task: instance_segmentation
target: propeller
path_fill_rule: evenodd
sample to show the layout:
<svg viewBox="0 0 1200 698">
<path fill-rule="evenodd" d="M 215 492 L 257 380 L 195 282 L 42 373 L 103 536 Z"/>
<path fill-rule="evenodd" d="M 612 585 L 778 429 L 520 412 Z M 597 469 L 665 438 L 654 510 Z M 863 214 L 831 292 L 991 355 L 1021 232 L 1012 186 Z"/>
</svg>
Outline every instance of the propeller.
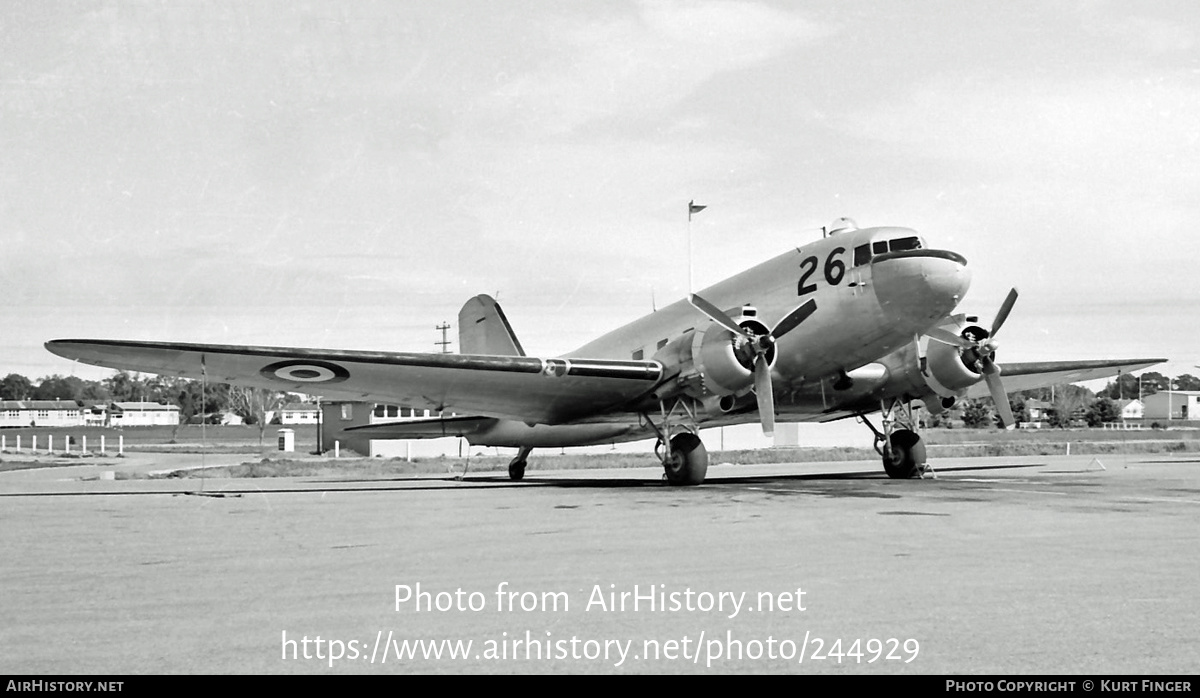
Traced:
<svg viewBox="0 0 1200 698">
<path fill-rule="evenodd" d="M 764 435 L 772 436 L 774 431 L 775 415 L 772 384 L 767 354 L 779 339 L 796 328 L 810 316 L 817 308 L 816 301 L 811 299 L 799 306 L 777 323 L 771 331 L 765 334 L 757 334 L 750 330 L 739 325 L 723 311 L 696 294 L 691 294 L 688 299 L 690 303 L 716 323 L 734 334 L 745 338 L 747 347 L 753 352 L 753 369 L 754 387 Z"/>
<path fill-rule="evenodd" d="M 1016 424 L 1000 377 L 1001 369 L 994 361 L 994 355 L 999 345 L 994 341 L 996 335 L 1007 319 L 1018 297 L 1018 289 L 1012 288 L 993 320 L 990 332 L 983 332 L 980 337 L 970 336 L 970 330 L 963 331 L 969 336 L 960 336 L 941 328 L 934 328 L 926 333 L 932 339 L 960 348 L 966 361 L 975 365 L 983 375 L 1000 418 L 1005 428 L 1012 429 Z"/>
</svg>

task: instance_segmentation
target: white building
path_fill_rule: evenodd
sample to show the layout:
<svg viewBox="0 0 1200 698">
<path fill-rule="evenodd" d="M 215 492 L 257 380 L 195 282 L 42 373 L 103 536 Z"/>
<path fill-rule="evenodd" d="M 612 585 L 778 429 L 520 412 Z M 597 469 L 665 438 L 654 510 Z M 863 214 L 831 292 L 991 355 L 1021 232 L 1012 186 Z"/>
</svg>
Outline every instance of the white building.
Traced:
<svg viewBox="0 0 1200 698">
<path fill-rule="evenodd" d="M 372 457 L 427 457 L 441 455 L 458 455 L 466 446 L 465 440 L 454 437 L 430 439 L 380 439 L 342 431 L 348 427 L 425 418 L 436 417 L 438 413 L 425 409 L 416 409 L 399 405 L 356 402 L 322 401 L 321 405 L 322 419 L 322 445 L 326 452 L 332 451 L 336 441 L 342 451 L 352 450 L 360 454 Z"/>
<path fill-rule="evenodd" d="M 1171 391 L 1157 393 L 1143 398 L 1144 408 L 1144 419 L 1163 420 L 1200 420 L 1200 391 Z"/>
<path fill-rule="evenodd" d="M 317 424 L 319 411 L 317 405 L 313 403 L 303 403 L 295 402 L 286 404 L 279 410 L 280 420 L 280 424 Z"/>
<path fill-rule="evenodd" d="M 80 406 L 74 400 L 0 400 L 0 427 L 27 427 L 32 426 L 49 427 L 84 426 L 84 414 Z"/>
<path fill-rule="evenodd" d="M 1139 420 L 1143 418 L 1144 414 L 1144 405 L 1142 401 L 1137 399 L 1131 399 L 1127 400 L 1121 400 L 1117 403 L 1120 410 L 1121 420 Z"/>
<path fill-rule="evenodd" d="M 167 405 L 151 402 L 113 402 L 109 409 L 109 426 L 116 427 L 132 426 L 177 425 L 180 420 L 180 408 L 176 405 Z"/>
</svg>

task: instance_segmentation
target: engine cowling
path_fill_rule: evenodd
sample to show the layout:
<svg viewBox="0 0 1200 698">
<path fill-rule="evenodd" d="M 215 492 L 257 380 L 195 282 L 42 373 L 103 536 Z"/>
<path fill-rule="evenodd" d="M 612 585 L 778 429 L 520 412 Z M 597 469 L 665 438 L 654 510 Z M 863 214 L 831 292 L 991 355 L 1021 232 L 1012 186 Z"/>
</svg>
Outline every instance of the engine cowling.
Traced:
<svg viewBox="0 0 1200 698">
<path fill-rule="evenodd" d="M 979 357 L 971 355 L 973 350 L 964 350 L 930 338 L 922 366 L 922 374 L 930 388 L 938 395 L 944 398 L 954 398 L 984 378 Z M 964 316 L 955 316 L 950 322 L 942 324 L 940 328 L 957 335 L 970 338 L 987 336 L 987 331 L 972 322 Z"/>
<path fill-rule="evenodd" d="M 666 382 L 655 391 L 655 397 L 660 400 L 683 393 L 700 400 L 710 412 L 718 411 L 725 412 L 738 406 L 737 398 L 749 393 L 754 383 L 753 371 L 755 355 L 746 337 L 737 335 L 714 322 L 705 328 L 690 331 L 670 342 L 655 354 L 654 358 L 663 364 L 668 374 L 677 371 L 675 378 Z M 738 315 L 730 314 L 739 325 L 760 336 L 768 334 L 770 330 L 757 320 L 753 308 L 742 308 Z M 769 365 L 774 364 L 775 350 L 772 346 L 765 354 Z"/>
</svg>

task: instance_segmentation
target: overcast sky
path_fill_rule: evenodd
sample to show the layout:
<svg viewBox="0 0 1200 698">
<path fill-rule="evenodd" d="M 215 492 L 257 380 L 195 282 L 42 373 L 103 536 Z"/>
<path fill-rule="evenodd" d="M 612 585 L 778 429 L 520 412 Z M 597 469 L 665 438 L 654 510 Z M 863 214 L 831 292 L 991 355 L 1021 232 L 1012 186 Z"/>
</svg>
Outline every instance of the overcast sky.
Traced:
<svg viewBox="0 0 1200 698">
<path fill-rule="evenodd" d="M 0 4 L 0 230 L 4 287 L 0 373 L 110 375 L 51 355 L 41 345 L 51 338 L 92 337 L 415 351 L 437 350 L 435 327 L 477 292 L 498 296 L 528 352 L 544 355 L 563 353 L 686 292 L 686 202 L 709 205 L 693 222 L 696 285 L 706 285 L 819 236 L 819 226 L 846 215 L 864 226 L 903 225 L 968 258 L 975 280 L 962 309 L 990 318 L 1011 285 L 1023 294 L 1004 331 L 1001 361 L 1165 356 L 1164 372 L 1198 374 L 1200 330 L 1200 5 L 1178 2 L 390 2 L 53 2 L 12 0 Z"/>
</svg>

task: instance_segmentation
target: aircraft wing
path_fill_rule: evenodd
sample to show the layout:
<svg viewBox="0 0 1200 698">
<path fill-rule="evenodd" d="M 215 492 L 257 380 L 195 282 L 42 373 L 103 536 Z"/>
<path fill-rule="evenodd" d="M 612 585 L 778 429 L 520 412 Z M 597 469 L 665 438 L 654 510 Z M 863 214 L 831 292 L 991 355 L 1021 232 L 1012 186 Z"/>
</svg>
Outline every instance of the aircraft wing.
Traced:
<svg viewBox="0 0 1200 698">
<path fill-rule="evenodd" d="M 659 382 L 663 367 L 656 361 L 597 360 L 478 355 L 381 352 L 84 339 L 48 341 L 45 346 L 52 353 L 89 364 L 127 370 L 188 377 L 238 385 L 319 395 L 336 399 L 393 403 L 461 414 L 508 418 L 529 423 L 557 424 L 611 411 L 648 393 Z"/>
<path fill-rule="evenodd" d="M 1119 373 L 1136 371 L 1165 361 L 1165 359 L 1126 359 L 1122 360 L 1094 360 L 1038 362 L 999 364 L 1004 388 L 1008 393 L 1066 383 L 1073 383 L 1111 377 Z M 989 396 L 989 389 L 985 382 L 981 381 L 967 390 L 967 398 L 980 398 Z"/>
</svg>

